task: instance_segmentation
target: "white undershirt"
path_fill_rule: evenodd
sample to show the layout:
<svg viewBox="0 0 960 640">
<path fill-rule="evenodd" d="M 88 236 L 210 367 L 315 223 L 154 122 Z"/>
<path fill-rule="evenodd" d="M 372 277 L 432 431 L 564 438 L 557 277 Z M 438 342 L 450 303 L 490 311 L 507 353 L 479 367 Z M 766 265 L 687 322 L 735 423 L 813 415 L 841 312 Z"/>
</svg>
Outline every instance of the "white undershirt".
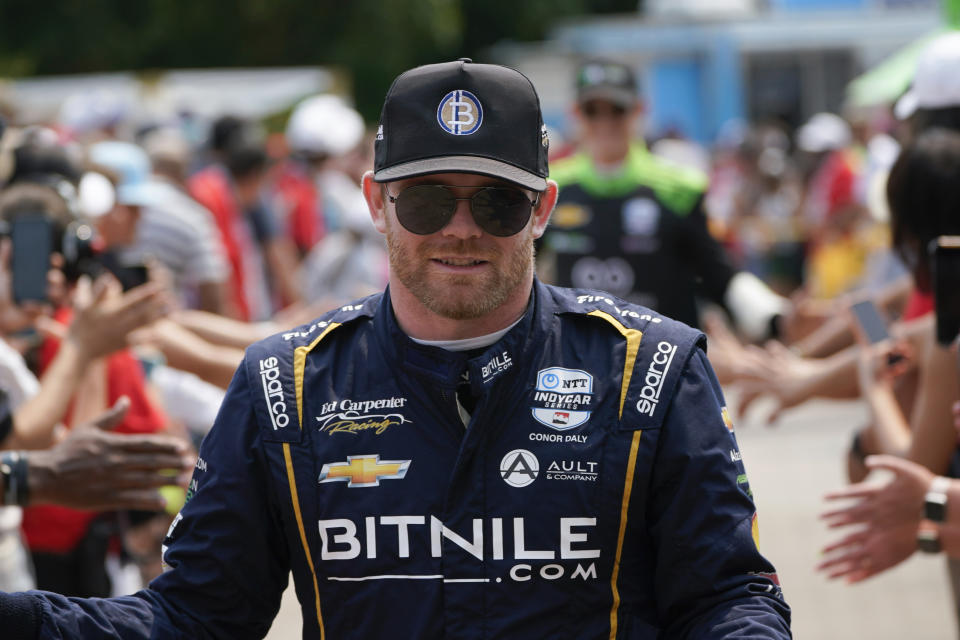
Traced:
<svg viewBox="0 0 960 640">
<path fill-rule="evenodd" d="M 519 323 L 522 318 L 522 317 L 505 328 L 496 332 L 476 337 L 454 340 L 429 340 L 410 338 L 415 342 L 423 345 L 437 347 L 451 351 L 465 351 L 487 347 L 497 342 L 511 329 Z"/>
</svg>

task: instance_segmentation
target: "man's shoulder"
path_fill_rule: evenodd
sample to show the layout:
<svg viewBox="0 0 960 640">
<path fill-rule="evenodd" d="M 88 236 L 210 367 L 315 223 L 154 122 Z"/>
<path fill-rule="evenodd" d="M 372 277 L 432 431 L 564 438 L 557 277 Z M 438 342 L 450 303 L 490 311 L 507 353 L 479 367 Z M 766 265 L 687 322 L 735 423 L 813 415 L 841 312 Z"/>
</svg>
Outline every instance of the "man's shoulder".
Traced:
<svg viewBox="0 0 960 640">
<path fill-rule="evenodd" d="M 632 304 L 601 291 L 550 287 L 549 290 L 554 299 L 556 312 L 570 321 L 583 323 L 580 318 L 593 320 L 593 327 L 588 331 L 603 331 L 624 344 L 624 374 L 621 384 L 621 411 L 630 416 L 631 424 L 638 429 L 657 429 L 663 424 L 676 389 L 692 355 L 705 347 L 705 337 L 701 332 L 640 305 Z"/>
<path fill-rule="evenodd" d="M 373 319 L 383 294 L 377 293 L 330 310 L 311 321 L 272 335 L 251 345 L 248 349 L 248 354 L 291 352 L 299 348 L 311 349 L 323 338 L 330 336 L 334 338 L 339 336 L 335 330 L 341 327 Z"/>
<path fill-rule="evenodd" d="M 625 197 L 641 188 L 647 189 L 667 208 L 679 215 L 685 215 L 692 211 L 707 190 L 710 181 L 705 174 L 695 169 L 679 165 L 654 155 L 639 144 L 631 147 L 622 170 L 608 175 L 603 175 L 596 171 L 592 161 L 586 154 L 578 153 L 560 160 L 551 166 L 551 178 L 557 182 L 561 190 L 576 188 L 595 198 L 616 198 Z"/>
<path fill-rule="evenodd" d="M 592 317 L 603 321 L 621 333 L 628 331 L 639 331 L 654 338 L 672 338 L 678 341 L 700 343 L 703 333 L 682 322 L 670 318 L 644 306 L 628 302 L 611 294 L 598 290 L 560 287 L 549 285 L 544 285 L 551 296 L 556 313 L 568 315 Z"/>
<path fill-rule="evenodd" d="M 651 153 L 644 149 L 635 149 L 631 151 L 630 170 L 636 180 L 653 190 L 657 197 L 666 206 L 677 214 L 684 215 L 690 212 L 703 196 L 709 185 L 709 177 L 697 169 L 680 165 Z"/>
<path fill-rule="evenodd" d="M 376 294 L 329 311 L 313 321 L 273 335 L 248 347 L 242 367 L 251 386 L 258 391 L 249 396 L 266 441 L 298 442 L 303 430 L 291 428 L 298 423 L 302 426 L 303 393 L 309 354 L 317 352 L 317 347 L 335 343 L 344 337 L 350 341 L 357 331 L 344 331 L 348 327 L 355 327 L 369 321 L 375 313 L 382 294 Z"/>
<path fill-rule="evenodd" d="M 551 163 L 550 168 L 550 178 L 557 182 L 558 186 L 562 188 L 585 178 L 591 172 L 591 164 L 589 158 L 581 152 L 564 157 Z"/>
</svg>

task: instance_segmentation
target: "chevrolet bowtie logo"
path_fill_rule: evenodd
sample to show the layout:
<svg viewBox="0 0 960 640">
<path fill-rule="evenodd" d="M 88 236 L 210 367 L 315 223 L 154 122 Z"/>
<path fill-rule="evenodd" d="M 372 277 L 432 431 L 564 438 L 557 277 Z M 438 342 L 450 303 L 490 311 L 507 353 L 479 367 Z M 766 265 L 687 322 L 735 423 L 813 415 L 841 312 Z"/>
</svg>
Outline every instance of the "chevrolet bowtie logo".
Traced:
<svg viewBox="0 0 960 640">
<path fill-rule="evenodd" d="M 337 462 L 324 464 L 319 477 L 319 483 L 342 481 L 348 482 L 348 488 L 361 487 L 379 486 L 381 479 L 403 479 L 410 465 L 410 460 L 389 460 L 380 461 L 379 454 L 348 456 L 346 462 Z"/>
</svg>

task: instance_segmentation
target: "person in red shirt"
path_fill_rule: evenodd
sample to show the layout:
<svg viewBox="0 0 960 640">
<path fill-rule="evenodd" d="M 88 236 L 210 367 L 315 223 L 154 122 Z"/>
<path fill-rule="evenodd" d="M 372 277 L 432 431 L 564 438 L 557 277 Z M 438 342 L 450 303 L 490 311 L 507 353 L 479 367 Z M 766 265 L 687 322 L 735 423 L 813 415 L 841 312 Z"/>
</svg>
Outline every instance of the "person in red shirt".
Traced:
<svg viewBox="0 0 960 640">
<path fill-rule="evenodd" d="M 273 213 L 262 196 L 268 169 L 268 160 L 264 144 L 256 129 L 245 121 L 229 116 L 217 121 L 213 127 L 211 146 L 216 162 L 191 177 L 188 183 L 190 195 L 211 212 L 221 235 L 229 263 L 231 275 L 228 282 L 230 315 L 246 322 L 268 319 L 275 308 L 298 301 L 300 296 L 295 277 L 297 258 L 292 243 L 280 232 Z"/>
</svg>

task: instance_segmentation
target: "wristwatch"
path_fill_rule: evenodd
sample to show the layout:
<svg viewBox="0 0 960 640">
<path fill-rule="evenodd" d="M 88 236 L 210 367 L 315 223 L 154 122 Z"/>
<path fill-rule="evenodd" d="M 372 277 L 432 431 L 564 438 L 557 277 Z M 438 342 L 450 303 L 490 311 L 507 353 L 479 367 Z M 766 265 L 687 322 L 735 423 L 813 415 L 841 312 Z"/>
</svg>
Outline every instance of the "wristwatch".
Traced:
<svg viewBox="0 0 960 640">
<path fill-rule="evenodd" d="M 941 546 L 938 529 L 932 528 L 922 528 L 917 531 L 916 538 L 918 550 L 925 553 L 935 554 L 941 552 Z"/>
<path fill-rule="evenodd" d="M 925 496 L 923 515 L 924 518 L 935 522 L 945 522 L 947 513 L 947 501 L 948 497 L 947 492 L 950 485 L 950 479 L 942 476 L 937 476 L 933 480 Z"/>
</svg>

